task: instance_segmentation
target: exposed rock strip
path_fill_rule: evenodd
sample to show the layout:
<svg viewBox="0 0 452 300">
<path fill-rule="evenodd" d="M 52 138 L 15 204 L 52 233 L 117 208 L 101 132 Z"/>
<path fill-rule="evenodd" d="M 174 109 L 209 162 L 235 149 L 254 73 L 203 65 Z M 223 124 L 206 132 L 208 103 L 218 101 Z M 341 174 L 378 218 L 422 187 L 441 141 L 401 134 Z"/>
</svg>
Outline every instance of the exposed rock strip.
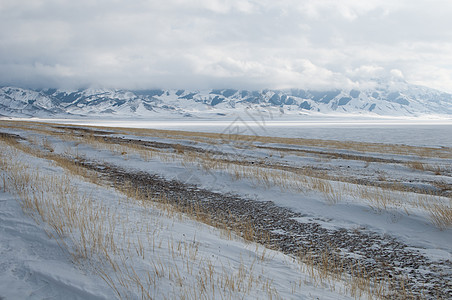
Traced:
<svg viewBox="0 0 452 300">
<path fill-rule="evenodd" d="M 174 180 L 167 180 L 158 176 L 142 172 L 131 172 L 114 166 L 80 160 L 80 165 L 99 173 L 117 187 L 123 185 L 129 185 L 151 198 L 159 198 L 195 214 L 202 215 L 211 224 L 215 224 L 219 227 L 236 229 L 245 237 L 290 255 L 312 259 L 316 265 L 325 267 L 325 254 L 328 258 L 327 268 L 331 271 L 345 270 L 350 273 L 359 272 L 374 282 L 388 282 L 393 293 L 387 298 L 448 299 L 452 299 L 452 261 L 432 261 L 413 249 L 391 237 L 365 231 L 340 229 L 336 230 L 326 229 L 316 222 L 302 223 L 294 219 L 302 215 L 276 205 L 272 202 L 264 202 L 242 198 L 236 195 L 217 193 Z"/>
</svg>

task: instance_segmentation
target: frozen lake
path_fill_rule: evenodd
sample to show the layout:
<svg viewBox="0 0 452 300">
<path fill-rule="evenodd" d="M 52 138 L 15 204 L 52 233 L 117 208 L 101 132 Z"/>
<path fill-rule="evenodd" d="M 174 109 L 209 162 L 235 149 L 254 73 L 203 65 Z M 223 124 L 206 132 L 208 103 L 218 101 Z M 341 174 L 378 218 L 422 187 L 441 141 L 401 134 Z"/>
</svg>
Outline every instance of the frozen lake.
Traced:
<svg viewBox="0 0 452 300">
<path fill-rule="evenodd" d="M 251 135 L 317 139 L 344 140 L 378 143 L 390 143 L 423 146 L 452 147 L 452 120 L 389 120 L 382 119 L 342 120 L 332 119 L 324 120 L 288 121 L 266 120 L 262 118 L 245 119 L 239 117 L 226 120 L 217 121 L 211 120 L 133 120 L 128 119 L 116 120 L 98 120 L 78 119 L 38 120 L 41 121 L 67 124 L 88 125 L 111 127 L 122 127 L 145 128 L 209 132 L 214 132 L 226 134 L 246 134 Z"/>
</svg>

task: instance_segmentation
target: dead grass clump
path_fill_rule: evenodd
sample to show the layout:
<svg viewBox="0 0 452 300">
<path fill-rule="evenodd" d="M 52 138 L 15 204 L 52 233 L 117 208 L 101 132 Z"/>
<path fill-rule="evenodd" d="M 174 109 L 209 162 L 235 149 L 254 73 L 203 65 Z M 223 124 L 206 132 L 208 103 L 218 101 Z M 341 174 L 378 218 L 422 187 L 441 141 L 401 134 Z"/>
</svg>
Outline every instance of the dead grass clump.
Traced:
<svg viewBox="0 0 452 300">
<path fill-rule="evenodd" d="M 400 206 L 400 202 L 398 202 L 392 193 L 388 190 L 380 188 L 363 186 L 357 185 L 355 193 L 356 191 L 355 197 L 360 199 L 364 199 L 368 201 L 370 207 L 375 211 L 379 213 L 386 211 L 391 208 Z"/>
<path fill-rule="evenodd" d="M 444 205 L 437 204 L 433 204 L 427 207 L 427 209 L 430 215 L 430 217 L 433 222 L 438 228 L 443 229 L 451 228 L 452 226 L 452 208 Z"/>
<path fill-rule="evenodd" d="M 183 146 L 179 144 L 175 144 L 174 147 L 175 152 L 178 154 L 184 154 L 184 148 Z"/>
<path fill-rule="evenodd" d="M 417 161 L 411 161 L 406 163 L 407 165 L 408 166 L 413 169 L 421 171 L 425 171 L 425 167 L 424 163 Z"/>
<path fill-rule="evenodd" d="M 356 299 L 368 298 L 371 299 L 382 299 L 388 296 L 391 292 L 391 281 L 397 280 L 395 278 L 389 279 L 389 276 L 373 276 L 367 272 L 365 268 L 354 262 L 345 260 L 336 249 L 326 249 L 318 253 L 308 252 L 306 253 L 300 252 L 297 258 L 300 262 L 304 264 L 305 271 L 314 279 L 314 285 L 330 286 L 334 290 L 336 282 L 342 282 L 344 285 L 344 293 L 350 295 Z"/>
<path fill-rule="evenodd" d="M 310 181 L 311 185 L 311 189 L 318 191 L 322 193 L 329 204 L 332 205 L 337 204 L 341 199 L 342 194 L 339 188 L 333 188 L 333 186 L 329 181 L 317 178 L 311 178 Z"/>
<path fill-rule="evenodd" d="M 433 224 L 437 227 L 442 230 L 452 228 L 452 200 L 449 198 L 443 199 L 437 196 L 419 195 L 417 201 L 417 206 L 427 212 Z"/>
<path fill-rule="evenodd" d="M 54 152 L 54 148 L 53 148 L 52 144 L 47 137 L 44 137 L 42 140 L 42 144 L 43 148 L 50 152 L 50 153 Z"/>
</svg>

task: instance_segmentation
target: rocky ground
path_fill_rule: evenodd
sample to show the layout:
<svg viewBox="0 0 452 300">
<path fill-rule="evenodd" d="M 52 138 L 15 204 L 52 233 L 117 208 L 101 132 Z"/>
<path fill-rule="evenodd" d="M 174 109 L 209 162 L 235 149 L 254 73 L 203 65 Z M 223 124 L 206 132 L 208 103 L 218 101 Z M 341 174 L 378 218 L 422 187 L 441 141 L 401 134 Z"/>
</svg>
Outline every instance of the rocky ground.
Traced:
<svg viewBox="0 0 452 300">
<path fill-rule="evenodd" d="M 349 273 L 360 273 L 373 282 L 388 282 L 393 293 L 388 298 L 447 299 L 452 297 L 452 261 L 432 261 L 414 249 L 390 236 L 377 234 L 369 231 L 340 229 L 336 230 L 327 229 L 317 222 L 303 223 L 293 219 L 303 216 L 287 209 L 277 206 L 271 201 L 263 202 L 242 198 L 238 196 L 222 194 L 198 188 L 197 186 L 184 183 L 174 180 L 167 180 L 158 176 L 142 172 L 131 172 L 114 166 L 85 161 L 79 161 L 81 165 L 100 174 L 113 185 L 131 186 L 138 189 L 150 200 L 161 199 L 176 206 L 183 211 L 188 211 L 200 215 L 207 222 L 223 228 L 230 228 L 248 238 L 293 256 L 312 261 L 316 265 L 325 267 L 325 255 L 328 255 L 327 270 L 333 272 L 344 270 Z"/>
</svg>

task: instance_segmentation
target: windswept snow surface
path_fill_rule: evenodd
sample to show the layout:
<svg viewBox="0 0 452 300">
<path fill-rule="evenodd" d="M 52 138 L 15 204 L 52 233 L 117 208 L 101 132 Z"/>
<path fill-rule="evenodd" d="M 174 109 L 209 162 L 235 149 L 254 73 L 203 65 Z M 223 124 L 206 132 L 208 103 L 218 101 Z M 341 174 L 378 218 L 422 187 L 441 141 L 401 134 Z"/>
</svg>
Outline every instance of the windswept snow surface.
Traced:
<svg viewBox="0 0 452 300">
<path fill-rule="evenodd" d="M 97 276 L 73 263 L 69 254 L 59 246 L 56 240 L 50 238 L 44 229 L 42 224 L 38 224 L 29 216 L 24 214 L 20 206 L 17 197 L 5 192 L 0 192 L 0 299 L 7 299 L 110 299 L 114 297 L 113 291 Z M 39 163 L 42 168 L 46 164 Z"/>
<path fill-rule="evenodd" d="M 316 286 L 316 280 L 310 277 L 299 264 L 281 253 L 264 249 L 252 243 L 246 243 L 236 236 L 229 240 L 218 230 L 183 217 L 169 216 L 157 208 L 144 206 L 132 201 L 128 201 L 126 197 L 112 189 L 86 182 L 77 177 L 71 177 L 71 185 L 97 205 L 111 209 L 120 221 L 116 225 L 115 233 L 119 242 L 121 234 L 128 233 L 134 246 L 138 237 L 145 244 L 143 258 L 127 256 L 128 264 L 132 265 L 139 276 L 146 277 L 146 271 L 162 266 L 163 277 L 157 277 L 155 286 L 149 291 L 154 299 L 171 298 L 175 299 L 185 296 L 194 299 L 199 288 L 199 274 L 209 263 L 215 271 L 214 280 L 227 278 L 234 280 L 244 272 L 254 276 L 254 285 L 246 292 L 230 291 L 229 297 L 252 299 L 268 297 L 268 293 L 262 290 L 266 284 L 283 299 L 348 299 L 341 291 L 345 287 L 339 282 L 334 283 L 336 291 L 332 291 L 330 286 Z M 101 263 L 96 259 L 83 259 L 74 264 L 68 251 L 59 247 L 57 242 L 46 233 L 53 231 L 35 215 L 38 224 L 30 216 L 23 213 L 18 196 L 7 193 L 2 184 L 0 195 L 0 299 L 111 299 L 117 297 L 111 288 L 95 274 L 95 266 Z M 65 176 L 65 171 L 48 161 L 19 152 L 11 152 L 11 148 L 2 143 L 2 153 L 11 159 L 26 163 L 30 172 L 42 176 L 53 176 L 57 178 Z M 173 256 L 177 245 L 196 250 L 188 257 Z M 135 287 L 120 291 L 131 299 L 141 298 Z M 141 232 L 140 228 L 150 227 L 155 245 L 149 241 L 149 232 Z M 210 292 L 212 298 L 219 297 L 222 291 L 218 289 Z M 171 272 L 177 273 L 182 282 L 167 276 Z M 117 245 L 124 252 L 129 246 L 124 242 Z M 114 271 L 104 267 L 106 274 L 114 278 Z M 120 264 L 123 257 L 109 253 Z M 7 178 L 7 174 L 2 169 L 1 176 Z"/>
<path fill-rule="evenodd" d="M 82 270 L 72 263 L 67 253 L 60 248 L 55 240 L 49 238 L 45 231 L 32 219 L 23 213 L 15 196 L 2 192 L 0 192 L 0 255 L 1 259 L 0 266 L 0 299 L 107 299 L 114 296 L 111 290 L 97 277 Z"/>
</svg>

